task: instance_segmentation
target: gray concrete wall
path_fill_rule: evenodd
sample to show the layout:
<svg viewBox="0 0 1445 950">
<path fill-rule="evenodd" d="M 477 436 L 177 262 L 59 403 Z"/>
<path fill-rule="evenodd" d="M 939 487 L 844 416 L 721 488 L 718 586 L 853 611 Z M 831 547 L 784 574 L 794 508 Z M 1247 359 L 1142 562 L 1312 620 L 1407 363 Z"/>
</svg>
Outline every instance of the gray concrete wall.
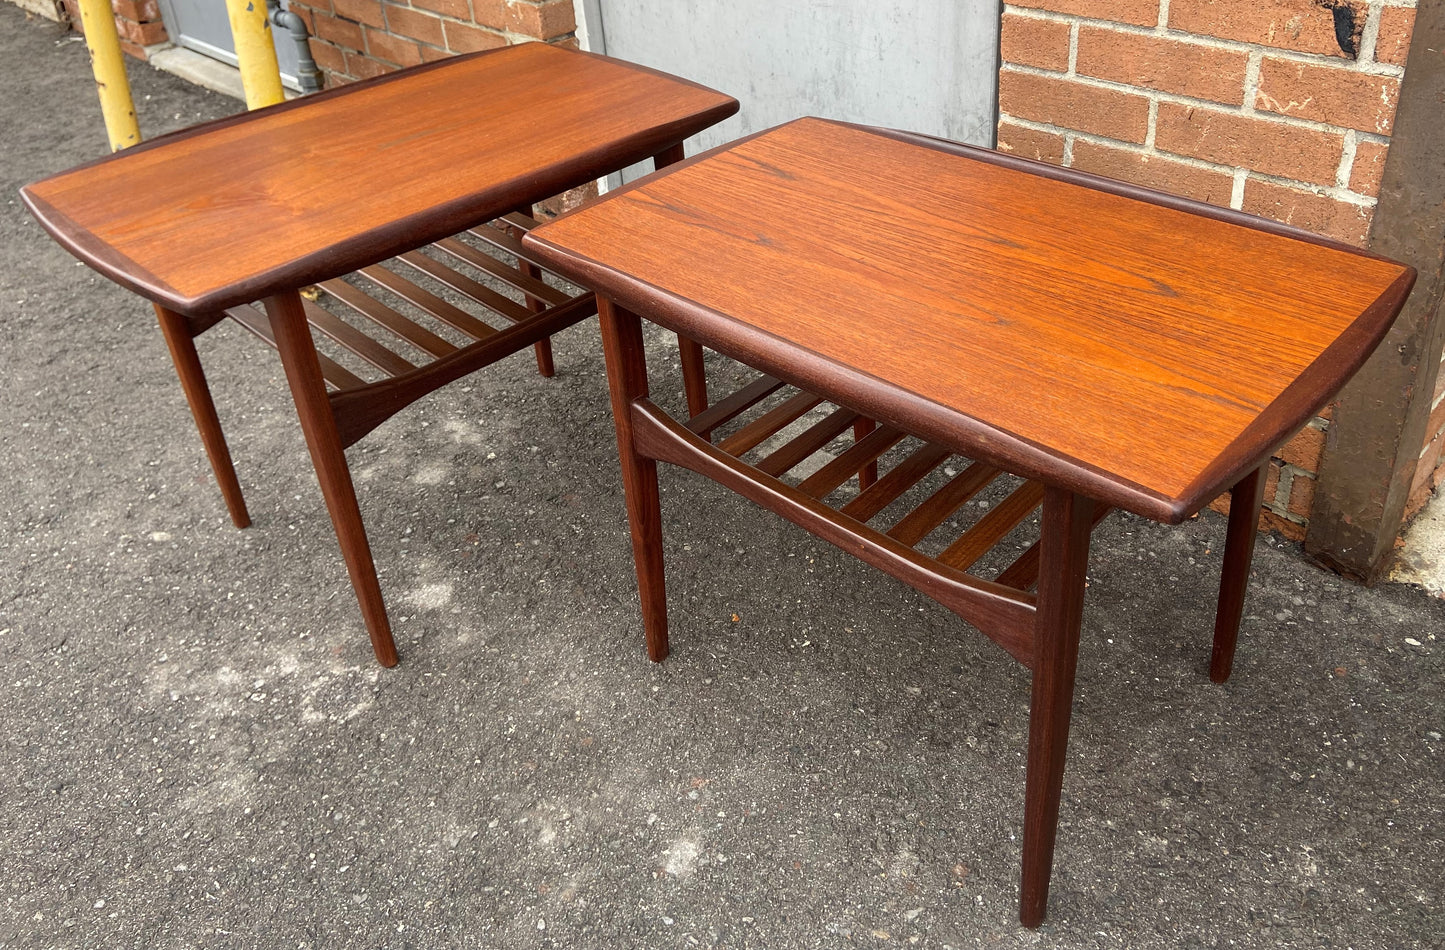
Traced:
<svg viewBox="0 0 1445 950">
<path fill-rule="evenodd" d="M 689 153 L 807 114 L 913 130 L 984 145 L 994 144 L 999 6 L 996 0 L 829 0 L 822 2 L 763 0 L 705 0 L 688 4 L 671 0 L 576 0 L 582 41 L 587 48 L 684 76 L 735 96 L 743 103 L 741 113 L 689 143 Z"/>
</svg>

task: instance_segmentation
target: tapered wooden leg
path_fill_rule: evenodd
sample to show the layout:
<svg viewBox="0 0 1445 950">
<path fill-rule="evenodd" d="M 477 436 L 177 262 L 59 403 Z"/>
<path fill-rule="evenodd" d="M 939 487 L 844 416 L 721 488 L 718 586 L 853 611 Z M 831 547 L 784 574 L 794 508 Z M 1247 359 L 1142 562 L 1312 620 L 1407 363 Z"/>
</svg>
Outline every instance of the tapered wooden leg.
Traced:
<svg viewBox="0 0 1445 950">
<path fill-rule="evenodd" d="M 236 528 L 247 528 L 251 522 L 233 464 L 188 323 L 184 316 L 155 304 L 156 314 L 184 392 L 227 508 Z"/>
<path fill-rule="evenodd" d="M 377 660 L 385 667 L 395 666 L 398 657 L 344 451 L 300 298 L 293 292 L 267 298 L 264 302 L 319 482 L 370 637 Z"/>
<path fill-rule="evenodd" d="M 664 660 L 668 653 L 667 613 L 661 528 L 661 515 L 656 461 L 639 455 L 635 449 L 631 412 L 633 402 L 648 396 L 648 385 L 640 322 L 638 317 L 598 295 L 599 315 L 631 534 L 648 655 L 654 661 Z"/>
<path fill-rule="evenodd" d="M 1062 489 L 1048 488 L 1043 505 L 1042 528 L 1026 785 L 1020 908 L 1020 919 L 1025 927 L 1037 927 L 1045 917 L 1067 747 L 1094 502 Z"/>
<path fill-rule="evenodd" d="M 679 334 L 678 340 L 684 386 L 689 416 L 696 415 L 707 409 L 709 404 L 703 348 L 698 342 Z"/>
<path fill-rule="evenodd" d="M 878 480 L 878 465 L 876 460 L 867 464 L 859 472 L 858 476 L 860 492 L 866 489 Z M 873 419 L 859 418 L 853 426 L 855 442 L 861 440 L 872 432 L 877 427 Z"/>
<path fill-rule="evenodd" d="M 1230 491 L 1230 508 L 1210 668 L 1210 679 L 1216 683 L 1224 683 L 1231 673 L 1238 632 L 1242 616 L 1257 534 L 1267 468 L 1268 462 L 1239 481 Z"/>
</svg>

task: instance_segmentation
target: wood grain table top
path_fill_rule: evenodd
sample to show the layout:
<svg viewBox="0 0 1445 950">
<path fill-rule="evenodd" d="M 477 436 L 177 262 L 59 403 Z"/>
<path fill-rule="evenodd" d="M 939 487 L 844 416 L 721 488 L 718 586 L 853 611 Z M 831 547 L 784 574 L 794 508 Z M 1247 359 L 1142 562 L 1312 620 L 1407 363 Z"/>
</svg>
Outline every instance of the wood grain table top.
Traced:
<svg viewBox="0 0 1445 950">
<path fill-rule="evenodd" d="M 551 265 L 631 309 L 757 367 L 956 450 L 1162 521 L 1182 521 L 1263 460 L 1328 400 L 1373 350 L 1399 311 L 1415 277 L 1412 269 L 1282 225 L 1066 170 L 920 136 L 806 118 L 732 144 L 649 177 L 534 231 L 526 239 Z"/>
<path fill-rule="evenodd" d="M 736 101 L 713 90 L 631 64 L 541 44 L 526 44 L 443 61 L 175 133 L 29 185 L 21 190 L 26 204 L 58 241 L 104 275 L 172 309 L 189 314 L 208 313 L 354 270 L 650 157 L 738 110 Z"/>
</svg>

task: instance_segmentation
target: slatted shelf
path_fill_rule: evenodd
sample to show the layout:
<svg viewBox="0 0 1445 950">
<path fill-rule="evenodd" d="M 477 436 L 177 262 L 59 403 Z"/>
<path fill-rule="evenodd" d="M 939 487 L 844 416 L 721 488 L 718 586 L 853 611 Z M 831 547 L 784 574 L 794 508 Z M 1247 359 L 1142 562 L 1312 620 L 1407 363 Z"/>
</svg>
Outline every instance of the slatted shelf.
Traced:
<svg viewBox="0 0 1445 950">
<path fill-rule="evenodd" d="M 763 375 L 716 401 L 710 408 L 686 420 L 683 429 L 714 443 L 714 449 L 748 466 L 755 481 L 780 483 L 779 492 L 799 493 L 824 504 L 861 536 L 902 544 L 941 569 L 956 571 L 1026 594 L 1036 585 L 1039 567 L 1038 517 L 1044 493 L 1042 483 L 1019 478 L 984 462 L 964 458 L 939 445 L 908 436 L 884 424 L 869 429 L 869 420 L 847 407 L 839 406 Z M 1096 526 L 1110 509 L 1100 505 L 1093 520 Z M 880 470 L 870 485 L 867 478 L 874 465 Z"/>
<path fill-rule="evenodd" d="M 580 319 L 593 311 L 587 294 L 574 296 L 545 282 L 544 272 L 522 254 L 518 234 L 536 225 L 535 220 L 516 212 L 456 236 L 319 285 L 318 299 L 304 301 L 304 310 L 313 329 L 324 378 L 333 391 L 368 390 L 397 377 L 413 375 L 435 361 L 456 359 L 464 351 L 485 345 L 505 329 L 545 318 L 562 307 L 571 307 Z M 226 314 L 275 347 L 268 319 L 257 306 L 232 307 Z M 477 239 L 494 254 L 467 242 Z"/>
</svg>

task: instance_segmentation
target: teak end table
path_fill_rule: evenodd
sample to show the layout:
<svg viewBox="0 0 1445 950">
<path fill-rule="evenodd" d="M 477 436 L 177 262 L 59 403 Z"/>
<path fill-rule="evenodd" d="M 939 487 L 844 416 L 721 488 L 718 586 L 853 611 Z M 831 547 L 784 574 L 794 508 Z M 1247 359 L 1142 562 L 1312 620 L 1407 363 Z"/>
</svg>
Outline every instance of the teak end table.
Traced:
<svg viewBox="0 0 1445 950">
<path fill-rule="evenodd" d="M 669 462 L 704 474 L 933 597 L 994 640 L 1033 673 L 1022 848 L 1020 920 L 1032 928 L 1044 918 L 1056 832 L 1092 529 L 1111 507 L 1178 524 L 1225 490 L 1232 498 L 1210 674 L 1218 682 L 1229 676 L 1269 457 L 1348 380 L 1383 337 L 1413 285 L 1412 269 L 1283 225 L 1060 168 L 917 135 L 805 119 L 750 137 L 653 175 L 528 234 L 523 243 L 550 267 L 597 290 L 649 654 L 660 661 L 668 651 L 657 463 Z M 676 421 L 650 400 L 639 318 L 680 332 L 765 374 L 707 409 Z M 965 504 L 987 491 L 989 508 Z"/>
<path fill-rule="evenodd" d="M 532 204 L 649 158 L 659 167 L 681 159 L 683 139 L 738 111 L 738 102 L 713 90 L 642 67 L 542 44 L 527 44 L 441 61 L 177 132 L 24 187 L 23 201 L 56 240 L 95 270 L 152 301 L 233 522 L 243 528 L 250 520 L 193 339 L 228 316 L 277 348 L 377 659 L 388 667 L 398 659 L 344 450 L 404 407 L 449 382 L 533 344 L 542 374 L 553 374 L 549 335 L 596 313 L 592 294 L 570 295 L 549 284 L 519 239 L 534 224 Z M 701 348 L 685 339 L 682 346 L 691 402 L 704 401 Z M 318 285 L 326 307 L 298 293 Z M 313 328 L 337 357 L 317 352 Z"/>
</svg>

